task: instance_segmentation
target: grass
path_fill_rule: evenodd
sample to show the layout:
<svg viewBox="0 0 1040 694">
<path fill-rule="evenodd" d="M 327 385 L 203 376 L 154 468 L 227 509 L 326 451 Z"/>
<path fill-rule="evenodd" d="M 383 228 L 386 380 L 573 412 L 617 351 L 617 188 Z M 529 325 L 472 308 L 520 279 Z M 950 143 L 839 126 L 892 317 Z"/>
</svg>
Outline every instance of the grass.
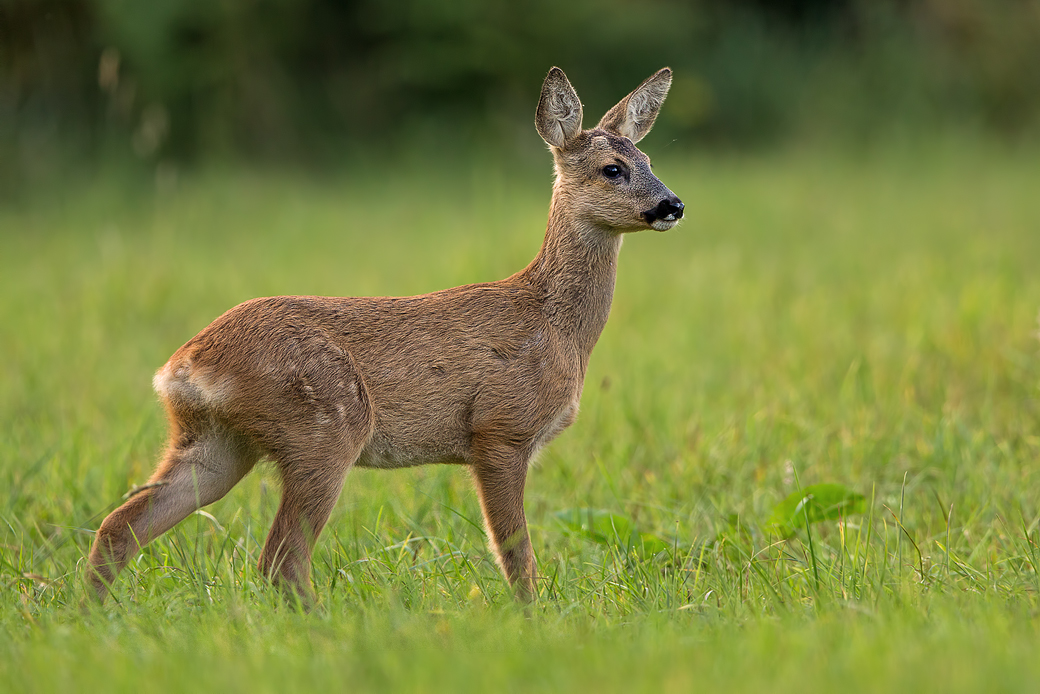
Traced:
<svg viewBox="0 0 1040 694">
<path fill-rule="evenodd" d="M 541 574 L 541 599 L 528 613 L 514 607 L 485 547 L 476 500 L 464 469 L 353 472 L 316 552 L 313 580 L 322 608 L 306 616 L 286 607 L 258 576 L 254 565 L 279 496 L 271 469 L 258 469 L 226 497 L 149 546 L 122 576 L 106 608 L 81 612 L 79 576 L 93 528 L 129 488 L 146 480 L 163 442 L 165 422 L 149 388 L 151 373 L 184 341 L 237 301 L 268 294 L 408 294 L 505 276 L 526 264 L 540 244 L 549 192 L 549 176 L 495 163 L 414 166 L 318 179 L 296 174 L 212 170 L 154 184 L 106 174 L 0 208 L 0 582 L 0 691 L 195 689 L 509 690 L 758 691 L 848 690 L 1034 691 L 1040 678 L 1040 346 L 1036 339 L 1040 291 L 1040 174 L 1036 149 L 935 142 L 874 152 L 790 151 L 757 157 L 656 157 L 657 174 L 687 202 L 688 220 L 674 232 L 626 239 L 611 320 L 592 358 L 579 421 L 544 452 L 528 482 L 526 506 Z M 863 509 L 781 534 L 767 523 L 773 508 L 803 486 L 833 482 L 865 496 Z M 598 510 L 669 546 L 655 553 L 623 532 L 598 532 L 558 520 Z"/>
</svg>

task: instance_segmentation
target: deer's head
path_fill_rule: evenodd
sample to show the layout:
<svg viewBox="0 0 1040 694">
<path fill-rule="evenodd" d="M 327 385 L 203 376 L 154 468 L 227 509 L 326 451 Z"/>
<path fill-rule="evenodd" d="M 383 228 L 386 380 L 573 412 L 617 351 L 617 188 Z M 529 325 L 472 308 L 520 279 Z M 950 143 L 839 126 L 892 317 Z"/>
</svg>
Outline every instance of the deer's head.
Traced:
<svg viewBox="0 0 1040 694">
<path fill-rule="evenodd" d="M 671 84 L 671 69 L 665 68 L 655 73 L 605 114 L 594 129 L 582 130 L 582 106 L 575 91 L 562 70 L 554 66 L 549 72 L 543 85 L 536 113 L 536 128 L 553 153 L 557 178 L 556 192 L 569 213 L 596 226 L 619 232 L 636 231 L 651 228 L 661 231 L 669 230 L 683 217 L 684 204 L 653 173 L 649 158 L 634 145 L 650 131 Z"/>
</svg>

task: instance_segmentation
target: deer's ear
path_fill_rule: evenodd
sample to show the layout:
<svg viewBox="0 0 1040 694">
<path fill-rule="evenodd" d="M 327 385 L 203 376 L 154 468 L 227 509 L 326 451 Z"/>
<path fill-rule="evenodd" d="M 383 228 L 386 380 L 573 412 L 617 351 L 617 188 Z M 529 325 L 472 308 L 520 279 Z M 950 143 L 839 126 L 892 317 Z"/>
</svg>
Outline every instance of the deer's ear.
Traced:
<svg viewBox="0 0 1040 694">
<path fill-rule="evenodd" d="M 549 72 L 543 84 L 536 112 L 536 128 L 543 140 L 552 147 L 565 148 L 581 132 L 582 114 L 582 105 L 575 91 L 562 70 L 554 66 Z"/>
<path fill-rule="evenodd" d="M 603 116 L 597 127 L 629 138 L 634 144 L 642 139 L 651 129 L 671 85 L 672 75 L 671 69 L 666 67 L 660 70 L 647 79 Z"/>
</svg>

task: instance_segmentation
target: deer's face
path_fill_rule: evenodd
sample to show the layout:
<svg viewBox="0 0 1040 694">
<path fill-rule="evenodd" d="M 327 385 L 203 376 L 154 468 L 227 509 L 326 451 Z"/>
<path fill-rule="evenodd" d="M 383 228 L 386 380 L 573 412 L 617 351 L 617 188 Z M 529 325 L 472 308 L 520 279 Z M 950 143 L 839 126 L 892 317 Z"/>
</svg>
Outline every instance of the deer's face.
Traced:
<svg viewBox="0 0 1040 694">
<path fill-rule="evenodd" d="M 553 152 L 557 174 L 557 192 L 571 213 L 596 225 L 621 232 L 652 228 L 662 232 L 674 226 L 683 215 L 684 205 L 653 173 L 648 157 L 634 145 L 649 132 L 671 84 L 671 69 L 663 68 L 646 80 L 605 114 L 596 127 L 590 130 L 582 130 L 582 106 L 572 86 L 560 68 L 553 68 L 546 77 L 536 112 L 535 127 Z"/>
<path fill-rule="evenodd" d="M 556 165 L 559 178 L 558 185 L 566 195 L 566 203 L 572 213 L 595 224 L 621 232 L 636 231 L 651 228 L 662 232 L 670 229 L 682 218 L 684 206 L 680 199 L 660 181 L 653 172 L 649 158 L 625 136 L 598 128 L 582 132 L 570 146 L 556 152 Z"/>
</svg>

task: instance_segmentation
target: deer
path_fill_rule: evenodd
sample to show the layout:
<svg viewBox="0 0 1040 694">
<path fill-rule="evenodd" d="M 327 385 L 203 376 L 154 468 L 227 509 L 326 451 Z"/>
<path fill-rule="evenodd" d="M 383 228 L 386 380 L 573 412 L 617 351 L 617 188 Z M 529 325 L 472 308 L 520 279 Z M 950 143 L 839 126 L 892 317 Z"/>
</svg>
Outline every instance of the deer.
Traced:
<svg viewBox="0 0 1040 694">
<path fill-rule="evenodd" d="M 281 478 L 282 498 L 259 558 L 259 572 L 307 608 L 316 600 L 310 580 L 312 553 L 352 467 L 392 469 L 435 463 L 468 465 L 478 495 L 489 545 L 515 599 L 526 604 L 537 598 L 535 561 L 524 511 L 524 485 L 535 454 L 575 421 L 589 359 L 609 316 L 623 234 L 673 228 L 683 216 L 684 203 L 653 174 L 649 158 L 635 146 L 651 129 L 671 84 L 671 68 L 658 70 L 608 111 L 593 129 L 582 129 L 583 106 L 563 70 L 553 67 L 544 80 L 536 110 L 535 128 L 552 153 L 555 175 L 544 242 L 528 267 L 500 281 L 462 286 L 413 297 L 343 297 L 287 296 L 251 299 L 227 311 L 181 347 L 156 374 L 152 382 L 168 417 L 168 445 L 151 477 L 101 522 L 88 557 L 87 595 L 104 602 L 119 571 L 146 545 L 195 511 L 224 497 L 260 460 L 272 460 Z"/>
</svg>

